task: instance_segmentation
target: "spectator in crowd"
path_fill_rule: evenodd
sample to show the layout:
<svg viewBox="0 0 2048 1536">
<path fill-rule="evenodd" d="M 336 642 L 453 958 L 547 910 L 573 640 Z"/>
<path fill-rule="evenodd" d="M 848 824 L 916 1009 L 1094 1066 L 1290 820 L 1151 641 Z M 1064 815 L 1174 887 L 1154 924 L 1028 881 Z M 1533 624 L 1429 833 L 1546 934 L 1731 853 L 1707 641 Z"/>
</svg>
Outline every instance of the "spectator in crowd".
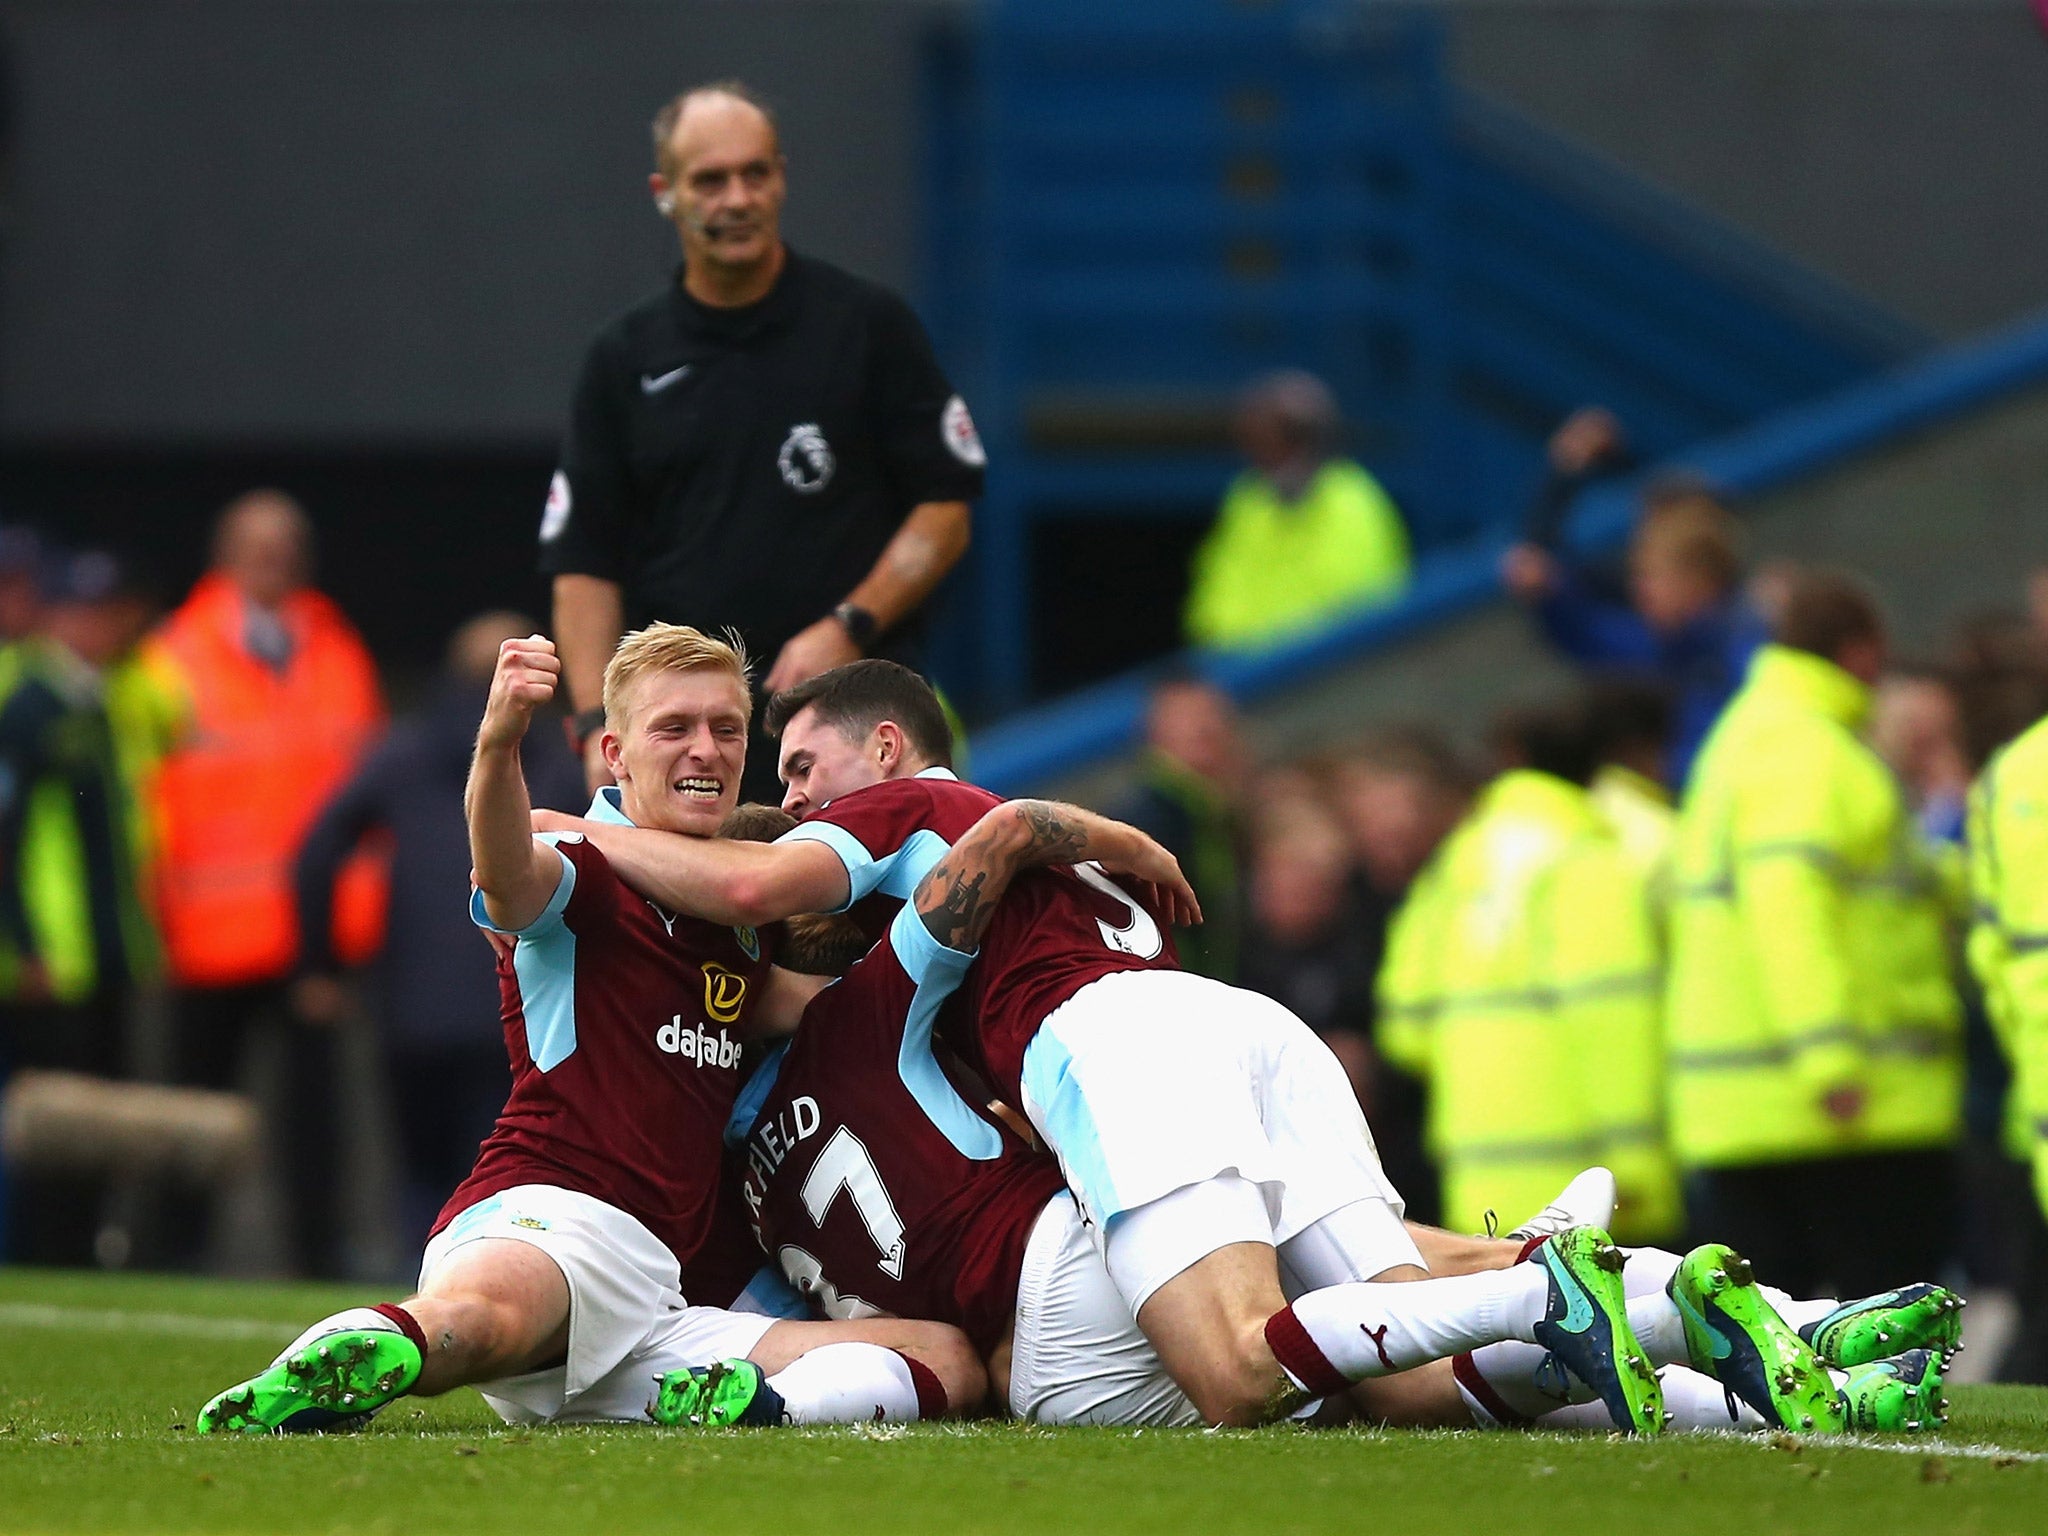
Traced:
<svg viewBox="0 0 2048 1536">
<path fill-rule="evenodd" d="M 1583 709 L 1575 704 L 1511 714 L 1495 732 L 1503 768 L 1416 881 L 1395 920 L 1379 979 L 1378 1041 L 1383 1054 L 1429 1082 L 1429 1141 L 1442 1169 L 1444 1222 L 1458 1230 L 1483 1230 L 1490 1212 L 1534 1208 L 1589 1163 L 1613 1169 L 1620 1194 L 1612 1229 L 1627 1241 L 1659 1241 L 1674 1235 L 1682 1220 L 1676 1175 L 1662 1136 L 1661 973 L 1659 949 L 1646 882 L 1586 793 L 1594 762 Z"/>
<path fill-rule="evenodd" d="M 1730 512 L 1698 486 L 1675 484 L 1654 490 L 1630 544 L 1627 603 L 1604 598 L 1592 586 L 1588 572 L 1529 542 L 1509 550 L 1502 567 L 1503 583 L 1516 598 L 1533 608 L 1546 635 L 1561 652 L 1597 672 L 1633 674 L 1660 682 L 1672 692 L 1677 718 L 1665 783 L 1682 787 L 1701 741 L 1744 677 L 1750 658 L 1766 632 L 1743 596 L 1740 529 Z"/>
<path fill-rule="evenodd" d="M 1676 814 L 1673 797 L 1662 781 L 1672 727 L 1672 708 L 1665 690 L 1647 683 L 1618 679 L 1595 684 L 1586 692 L 1585 709 L 1595 768 L 1590 793 L 1595 805 L 1648 881 L 1661 913 L 1675 834 Z"/>
<path fill-rule="evenodd" d="M 2038 802 L 2041 723 L 2048 711 L 2048 584 L 2037 571 L 2028 578 L 2025 607 L 1972 614 L 1958 627 L 1948 675 L 1957 700 L 1964 756 L 1978 776 L 1969 798 L 1966 840 L 1973 915 L 1968 951 L 1979 988 L 1967 995 L 1965 1258 L 1974 1284 L 2006 1289 L 2018 1304 L 2018 1328 L 1999 1365 L 1999 1380 L 2048 1385 L 2048 1214 L 2035 1173 L 2041 1129 L 2027 1107 L 2041 1098 L 2026 1066 L 2040 1061 L 2030 1026 L 2038 1013 L 2037 958 L 2024 912 L 2038 881 L 2030 872 Z"/>
<path fill-rule="evenodd" d="M 161 825 L 154 813 L 158 776 L 164 759 L 190 728 L 190 701 L 176 672 L 163 655 L 142 644 L 160 611 L 151 598 L 124 570 L 124 579 L 103 603 L 101 620 L 119 652 L 104 674 L 104 699 L 130 812 L 129 839 L 133 866 L 147 917 L 155 960 L 150 985 L 159 989 L 164 981 L 161 937 L 156 905 L 161 891 Z M 151 1071 L 161 1070 L 162 1062 L 152 1062 Z"/>
<path fill-rule="evenodd" d="M 289 1028 L 284 993 L 300 951 L 291 869 L 306 830 L 382 729 L 383 707 L 375 668 L 359 635 L 333 602 L 310 586 L 312 534 L 305 512 L 285 494 L 264 489 L 245 495 L 226 508 L 215 529 L 212 567 L 148 640 L 149 662 L 175 681 L 188 703 L 191 731 L 163 761 L 154 786 L 161 835 L 160 916 L 175 999 L 174 1050 L 178 1080 L 198 1086 L 233 1087 L 240 1077 L 245 1046 L 258 1028 L 283 1028 L 291 1112 L 272 1125 L 290 1190 L 294 1261 L 312 1273 L 337 1273 L 329 1173 L 335 1141 L 332 1048 L 327 1032 Z M 359 858 L 342 877 L 335 903 L 336 953 L 352 963 L 371 953 L 382 916 L 382 877 L 371 861 Z"/>
<path fill-rule="evenodd" d="M 1384 729 L 1352 744 L 1323 767 L 1361 877 L 1362 890 L 1390 914 L 1430 857 L 1469 808 L 1474 786 L 1472 774 L 1446 739 L 1431 727 L 1410 725 Z"/>
<path fill-rule="evenodd" d="M 373 834 L 389 838 L 391 911 L 384 945 L 372 970 L 367 1011 L 377 1024 L 395 1116 L 401 1162 L 401 1214 L 407 1246 L 422 1246 L 446 1193 L 467 1172 L 510 1087 L 503 1040 L 478 1022 L 496 1014 L 499 990 L 492 955 L 477 939 L 465 901 L 471 863 L 462 801 L 475 739 L 502 641 L 532 634 L 537 626 L 526 616 L 503 612 L 479 615 L 460 627 L 450 641 L 438 687 L 417 713 L 400 721 L 321 811 L 298 856 L 295 879 L 301 947 L 292 1000 L 299 1019 L 317 1027 L 339 1024 L 357 1003 L 331 940 L 334 890 L 349 859 Z M 581 769 L 556 733 L 535 731 L 525 741 L 521 760 L 537 807 L 579 812 L 584 804 Z"/>
<path fill-rule="evenodd" d="M 2048 641 L 2023 614 L 1993 611 L 1971 616 L 1960 625 L 1954 642 L 1951 672 L 1959 704 L 1966 758 L 1980 769 L 1994 754 L 2048 712 Z"/>
<path fill-rule="evenodd" d="M 32 529 L 19 525 L 0 527 L 0 644 L 21 639 L 40 631 L 42 619 L 42 585 L 45 569 L 43 542 Z"/>
<path fill-rule="evenodd" d="M 1802 570 L 1800 563 L 1788 558 L 1774 558 L 1759 563 L 1751 572 L 1745 586 L 1745 596 L 1750 608 L 1765 631 L 1773 630 L 1782 616 L 1787 599 Z"/>
<path fill-rule="evenodd" d="M 2013 1068 L 2000 1139 L 2005 1152 L 2030 1170 L 2032 1202 L 2013 1201 L 2007 1209 L 2020 1327 L 1999 1373 L 2007 1380 L 2048 1384 L 2048 718 L 2041 719 L 1990 760 L 1970 796 L 1968 838 L 1974 919 L 1969 936 L 1969 955 L 1993 1027 Z"/>
<path fill-rule="evenodd" d="M 1248 386 L 1237 408 L 1234 435 L 1249 466 L 1229 485 L 1216 523 L 1195 554 L 1184 622 L 1186 639 L 1196 646 L 1234 650 L 1265 647 L 1326 623 L 1356 608 L 1395 597 L 1409 580 L 1410 560 L 1407 531 L 1389 496 L 1361 465 L 1340 453 L 1341 422 L 1335 399 L 1321 379 L 1292 369 L 1263 376 Z"/>
<path fill-rule="evenodd" d="M 1703 749 L 1679 817 L 1667 1011 L 1673 1144 L 1683 1164 L 1697 1175 L 1700 1222 L 1794 1294 L 1857 1295 L 1938 1273 L 1949 1254 L 1962 1078 L 1961 1008 L 1953 982 L 1942 884 L 1891 772 L 1860 736 L 1886 656 L 1886 629 L 1874 599 L 1852 578 L 1808 571 L 1791 588 L 1775 636 Z"/>
<path fill-rule="evenodd" d="M 123 1072 L 131 988 L 154 975 L 157 953 L 135 874 L 132 808 L 108 710 L 107 675 L 136 637 L 122 621 L 121 573 L 111 557 L 97 553 L 45 556 L 39 630 L 0 648 L 0 1021 L 11 1063 L 117 1076 Z M 92 1262 L 102 1199 L 93 1181 L 47 1175 L 17 1189 L 16 1253 L 35 1261 L 78 1264 Z"/>
<path fill-rule="evenodd" d="M 1354 868 L 1351 903 L 1372 973 L 1380 972 L 1390 922 L 1417 876 L 1469 808 L 1474 783 L 1466 764 L 1441 734 L 1425 726 L 1382 728 L 1323 763 L 1321 772 L 1346 835 Z M 1425 1148 L 1426 1096 L 1423 1080 L 1381 1055 L 1374 1045 L 1369 1112 L 1384 1166 L 1406 1199 L 1412 1219 L 1434 1222 L 1440 1214 L 1437 1169 Z"/>
<path fill-rule="evenodd" d="M 607 781 L 600 754 L 602 673 L 622 633 L 657 619 L 690 624 L 709 634 L 735 627 L 758 665 L 755 684 L 771 694 L 867 654 L 919 666 L 926 601 L 970 543 L 970 501 L 980 493 L 985 454 L 967 407 L 940 368 L 921 324 L 899 296 L 783 244 L 779 223 L 788 185 L 775 119 L 748 87 L 728 80 L 683 92 L 653 119 L 652 203 L 679 239 L 683 263 L 673 280 L 606 327 L 588 350 L 540 531 L 541 570 L 553 579 L 553 626 L 591 786 Z M 745 776 L 745 799 L 778 799 L 775 744 L 756 730 Z"/>
<path fill-rule="evenodd" d="M 1635 459 L 1621 422 L 1604 406 L 1590 405 L 1575 410 L 1554 430 L 1546 445 L 1546 475 L 1525 520 L 1524 539 L 1529 545 L 1554 553 L 1563 546 L 1567 517 L 1578 496 L 1594 484 L 1617 477 L 1634 467 Z"/>
<path fill-rule="evenodd" d="M 1263 784 L 1258 796 L 1249 885 L 1248 918 L 1238 984 L 1279 1001 L 1309 1025 L 1341 1061 L 1369 1118 L 1373 1110 L 1374 1055 L 1370 1040 L 1373 977 L 1378 945 L 1357 907 L 1343 830 L 1332 809 L 1313 793 L 1313 781 L 1292 792 Z"/>
<path fill-rule="evenodd" d="M 1175 854 L 1202 904 L 1204 921 L 1201 927 L 1174 931 L 1184 967 L 1227 983 L 1236 980 L 1241 935 L 1243 806 L 1250 781 L 1250 761 L 1232 702 L 1219 688 L 1191 674 L 1169 676 L 1154 688 L 1148 705 L 1145 746 L 1135 793 L 1115 811 L 1119 818 L 1141 828 Z"/>
<path fill-rule="evenodd" d="M 1947 678 L 1932 670 L 1900 669 L 1888 673 L 1879 683 L 1874 699 L 1870 735 L 1871 744 L 1896 773 L 1906 793 L 1910 809 L 1923 836 L 1934 842 L 1953 845 L 1962 843 L 1971 776 L 1958 694 Z"/>
</svg>

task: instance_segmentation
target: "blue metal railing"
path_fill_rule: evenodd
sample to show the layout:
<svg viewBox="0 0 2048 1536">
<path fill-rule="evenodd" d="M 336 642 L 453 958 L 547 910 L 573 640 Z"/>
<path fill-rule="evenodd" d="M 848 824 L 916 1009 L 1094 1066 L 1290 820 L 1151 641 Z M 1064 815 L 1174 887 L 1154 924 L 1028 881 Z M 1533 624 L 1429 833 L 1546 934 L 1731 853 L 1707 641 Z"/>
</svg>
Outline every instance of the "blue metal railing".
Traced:
<svg viewBox="0 0 2048 1536">
<path fill-rule="evenodd" d="M 1332 384 L 1369 465 L 1402 508 L 1418 552 L 1467 544 L 1516 515 L 1554 421 L 1587 400 L 1615 408 L 1643 456 L 1657 458 L 1893 364 L 1924 341 L 1851 295 L 1448 81 L 1436 17 L 1356 0 L 1117 0 L 993 0 L 933 38 L 926 70 L 931 129 L 927 311 L 944 357 L 972 401 L 991 460 L 975 545 L 939 656 L 944 681 L 975 715 L 1014 708 L 1032 693 L 1034 532 L 1053 516 L 1208 518 L 1231 470 L 1220 427 L 1235 389 L 1253 372 L 1281 365 L 1313 368 Z"/>
<path fill-rule="evenodd" d="M 1854 458 L 1904 434 L 1949 421 L 1987 403 L 2048 383 L 2048 312 L 1984 339 L 1953 348 L 1686 451 L 1651 474 L 1682 467 L 1734 495 L 1763 494 Z M 1245 656 L 1191 655 L 1181 658 L 1243 701 L 1253 701 L 1351 663 L 1498 598 L 1497 561 L 1511 534 L 1504 530 L 1425 558 L 1403 599 L 1267 652 Z M 1150 672 L 1136 670 L 976 733 L 973 742 L 976 779 L 1000 793 L 1020 794 L 1132 748 L 1137 743 Z M 1573 513 L 1571 542 L 1590 553 L 1623 543 L 1633 519 L 1641 478 L 1588 492 Z"/>
</svg>

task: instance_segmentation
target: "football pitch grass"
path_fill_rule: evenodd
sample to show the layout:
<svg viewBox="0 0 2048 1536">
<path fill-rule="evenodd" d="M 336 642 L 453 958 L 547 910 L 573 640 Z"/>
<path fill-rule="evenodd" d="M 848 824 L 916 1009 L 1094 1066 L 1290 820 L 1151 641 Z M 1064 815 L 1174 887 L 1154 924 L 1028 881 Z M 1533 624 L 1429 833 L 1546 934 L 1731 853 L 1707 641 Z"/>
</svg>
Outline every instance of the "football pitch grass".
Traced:
<svg viewBox="0 0 2048 1536">
<path fill-rule="evenodd" d="M 257 1370 L 306 1323 L 342 1305 L 381 1298 L 356 1289 L 0 1270 L 0 1532 L 407 1532 L 631 1536 L 631 1532 L 1054 1532 L 1531 1531 L 1725 1532 L 2039 1532 L 2048 1529 L 2048 1388 L 1955 1389 L 1951 1425 L 1934 1441 L 1794 1442 L 1784 1437 L 1673 1437 L 1642 1443 L 1595 1435 L 1364 1432 L 1035 1430 L 1005 1424 L 727 1433 L 618 1428 L 504 1429 L 472 1392 L 398 1403 L 358 1436 L 198 1439 L 188 1427 L 206 1397 Z"/>
</svg>

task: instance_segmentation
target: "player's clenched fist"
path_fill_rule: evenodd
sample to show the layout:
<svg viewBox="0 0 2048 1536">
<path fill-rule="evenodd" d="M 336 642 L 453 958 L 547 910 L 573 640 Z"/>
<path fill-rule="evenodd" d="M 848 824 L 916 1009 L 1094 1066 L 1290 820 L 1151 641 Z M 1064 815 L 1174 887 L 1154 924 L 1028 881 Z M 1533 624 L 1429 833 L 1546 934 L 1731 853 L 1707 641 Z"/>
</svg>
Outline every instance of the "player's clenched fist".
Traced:
<svg viewBox="0 0 2048 1536">
<path fill-rule="evenodd" d="M 500 748 L 517 743 L 524 735 L 533 711 L 553 700 L 562 668 L 553 642 L 539 634 L 502 642 L 479 737 L 479 749 Z"/>
</svg>

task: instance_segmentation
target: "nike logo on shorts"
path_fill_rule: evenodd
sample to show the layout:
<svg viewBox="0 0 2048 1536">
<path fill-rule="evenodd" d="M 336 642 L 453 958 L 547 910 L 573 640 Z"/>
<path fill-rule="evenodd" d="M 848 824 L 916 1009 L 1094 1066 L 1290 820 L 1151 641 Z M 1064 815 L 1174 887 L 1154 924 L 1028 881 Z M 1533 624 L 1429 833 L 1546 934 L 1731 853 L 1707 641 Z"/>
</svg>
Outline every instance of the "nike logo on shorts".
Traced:
<svg viewBox="0 0 2048 1536">
<path fill-rule="evenodd" d="M 659 375 L 642 375 L 640 385 L 645 395 L 652 395 L 658 393 L 687 376 L 691 370 L 691 365 L 684 365 Z"/>
</svg>

